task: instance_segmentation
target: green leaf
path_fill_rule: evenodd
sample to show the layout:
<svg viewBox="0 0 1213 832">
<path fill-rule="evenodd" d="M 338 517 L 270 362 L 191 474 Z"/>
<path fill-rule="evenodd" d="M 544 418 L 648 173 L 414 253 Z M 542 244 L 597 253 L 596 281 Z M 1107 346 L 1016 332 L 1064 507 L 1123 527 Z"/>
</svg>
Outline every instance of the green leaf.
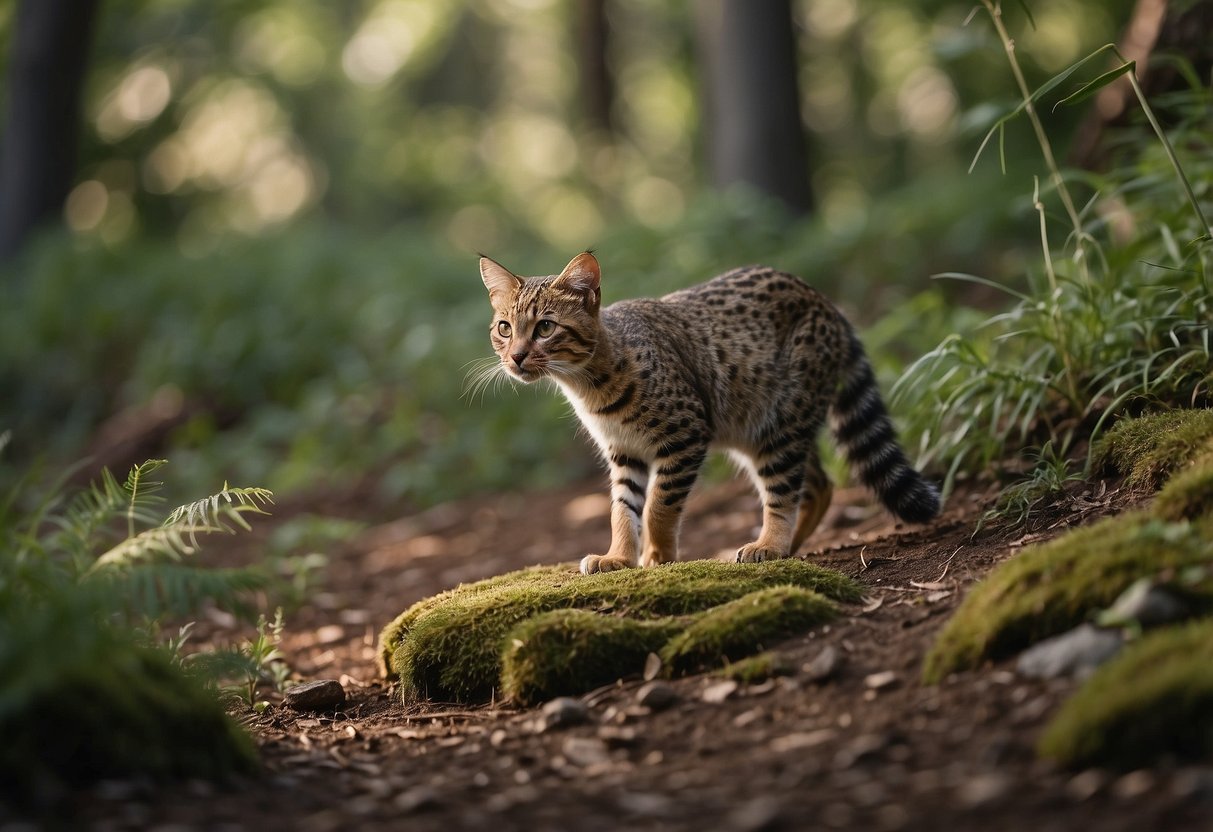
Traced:
<svg viewBox="0 0 1213 832">
<path fill-rule="evenodd" d="M 1067 104 L 1071 105 L 1080 103 L 1111 83 L 1117 78 L 1131 71 L 1135 71 L 1136 61 L 1130 61 L 1099 76 L 1086 84 L 1069 96 L 1057 102 L 1053 108 L 1054 112 L 1059 107 Z"/>
</svg>

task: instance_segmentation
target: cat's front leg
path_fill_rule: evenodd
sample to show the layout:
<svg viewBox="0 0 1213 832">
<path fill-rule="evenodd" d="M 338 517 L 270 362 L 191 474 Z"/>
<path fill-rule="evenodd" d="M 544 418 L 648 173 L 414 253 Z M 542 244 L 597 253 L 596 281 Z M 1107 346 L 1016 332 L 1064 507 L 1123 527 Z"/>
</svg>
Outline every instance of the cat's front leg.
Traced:
<svg viewBox="0 0 1213 832">
<path fill-rule="evenodd" d="M 707 443 L 696 439 L 679 439 L 666 444 L 658 451 L 653 489 L 645 511 L 645 545 L 640 564 L 646 568 L 678 560 L 678 534 L 685 502 L 691 491 L 707 454 Z"/>
<path fill-rule="evenodd" d="M 645 506 L 645 498 L 649 477 L 649 465 L 642 460 L 620 453 L 612 453 L 609 458 L 611 478 L 611 516 L 612 536 L 610 550 L 604 555 L 587 555 L 580 562 L 580 571 L 584 574 L 610 571 L 635 566 L 639 544 L 641 519 Z"/>
</svg>

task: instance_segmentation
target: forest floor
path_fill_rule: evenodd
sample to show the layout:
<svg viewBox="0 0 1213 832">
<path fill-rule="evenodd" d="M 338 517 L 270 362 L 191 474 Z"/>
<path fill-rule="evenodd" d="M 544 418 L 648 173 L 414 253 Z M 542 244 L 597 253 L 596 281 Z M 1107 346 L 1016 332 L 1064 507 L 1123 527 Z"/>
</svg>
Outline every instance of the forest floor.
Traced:
<svg viewBox="0 0 1213 832">
<path fill-rule="evenodd" d="M 1174 766 L 1131 772 L 1065 771 L 1035 758 L 1033 745 L 1041 727 L 1077 682 L 1021 679 L 1012 661 L 953 676 L 937 687 L 920 683 L 922 661 L 935 635 L 975 582 L 1023 547 L 1128 507 L 1137 500 L 1113 483 L 1074 483 L 1069 495 L 1022 526 L 994 521 L 973 534 L 990 494 L 955 495 L 940 519 L 928 527 L 899 527 L 855 490 L 841 491 L 804 557 L 857 578 L 868 596 L 832 624 L 778 646 L 793 671 L 767 682 L 734 688 L 711 674 L 675 680 L 679 701 L 658 713 L 636 704 L 642 678 L 631 678 L 587 695 L 589 722 L 546 729 L 539 710 L 501 706 L 405 705 L 374 666 L 378 630 L 413 602 L 453 586 L 536 563 L 570 562 L 608 546 L 607 500 L 599 482 L 548 492 L 483 497 L 447 504 L 366 531 L 330 557 L 320 591 L 289 617 L 281 649 L 302 680 L 338 679 L 348 700 L 336 714 L 297 713 L 276 702 L 263 714 L 244 717 L 263 759 L 264 775 L 225 786 L 194 782 L 168 787 L 110 780 L 77 798 L 74 822 L 93 829 L 459 830 L 782 829 L 941 830 L 1173 830 L 1213 828 L 1213 770 Z M 740 482 L 708 486 L 692 497 L 684 527 L 683 556 L 726 557 L 755 533 L 757 498 Z M 830 679 L 814 682 L 806 667 L 829 645 L 842 659 Z M 237 637 L 220 615 L 199 627 L 218 641 Z M 292 513 L 285 506 L 258 529 L 260 535 Z"/>
</svg>

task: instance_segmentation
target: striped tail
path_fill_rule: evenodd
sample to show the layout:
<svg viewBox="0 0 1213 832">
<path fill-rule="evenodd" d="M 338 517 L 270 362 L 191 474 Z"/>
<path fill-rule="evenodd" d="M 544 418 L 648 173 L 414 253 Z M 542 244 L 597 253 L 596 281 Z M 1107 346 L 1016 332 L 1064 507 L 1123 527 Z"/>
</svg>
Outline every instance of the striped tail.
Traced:
<svg viewBox="0 0 1213 832">
<path fill-rule="evenodd" d="M 870 363 L 858 338 L 852 333 L 846 373 L 831 409 L 832 428 L 850 464 L 861 480 L 895 516 L 906 522 L 917 523 L 927 522 L 937 516 L 940 510 L 940 496 L 937 488 L 912 467 L 900 445 L 877 386 Z"/>
</svg>

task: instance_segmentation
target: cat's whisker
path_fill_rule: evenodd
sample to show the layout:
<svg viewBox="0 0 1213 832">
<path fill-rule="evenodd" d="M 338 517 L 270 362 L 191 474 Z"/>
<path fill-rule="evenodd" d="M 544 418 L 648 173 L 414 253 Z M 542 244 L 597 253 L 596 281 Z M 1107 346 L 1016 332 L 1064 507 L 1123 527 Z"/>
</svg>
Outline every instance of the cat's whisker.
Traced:
<svg viewBox="0 0 1213 832">
<path fill-rule="evenodd" d="M 505 381 L 505 373 L 500 361 L 496 357 L 479 359 L 468 363 L 474 366 L 466 373 L 462 397 L 474 402 L 478 396 L 482 399 L 487 390 L 494 385 L 498 386 Z"/>
</svg>

